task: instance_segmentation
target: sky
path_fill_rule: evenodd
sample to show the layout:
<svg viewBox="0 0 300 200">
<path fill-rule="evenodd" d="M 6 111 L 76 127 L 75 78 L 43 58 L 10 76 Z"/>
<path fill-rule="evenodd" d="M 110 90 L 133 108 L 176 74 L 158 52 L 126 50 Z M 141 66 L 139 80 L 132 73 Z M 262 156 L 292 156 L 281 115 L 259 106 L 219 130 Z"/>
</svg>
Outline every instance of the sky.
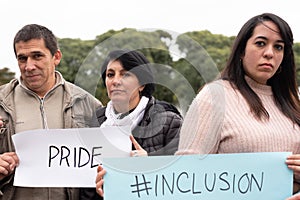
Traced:
<svg viewBox="0 0 300 200">
<path fill-rule="evenodd" d="M 92 39 L 112 29 L 119 30 L 124 28 L 147 29 L 159 29 L 174 32 L 178 34 L 193 31 L 209 30 L 212 34 L 221 34 L 227 36 L 236 36 L 239 30 L 247 20 L 256 15 L 266 12 L 271 12 L 278 15 L 288 22 L 294 34 L 294 42 L 300 42 L 300 9 L 295 5 L 298 1 L 288 0 L 250 0 L 246 1 L 240 0 L 153 0 L 149 1 L 141 0 L 68 0 L 50 0 L 46 1 L 34 0 L 0 0 L 0 25 L 1 29 L 0 40 L 0 68 L 9 67 L 11 71 L 18 73 L 18 68 L 13 49 L 13 39 L 17 31 L 27 24 L 34 23 L 40 24 L 49 28 L 58 38 L 79 38 L 83 40 Z"/>
</svg>

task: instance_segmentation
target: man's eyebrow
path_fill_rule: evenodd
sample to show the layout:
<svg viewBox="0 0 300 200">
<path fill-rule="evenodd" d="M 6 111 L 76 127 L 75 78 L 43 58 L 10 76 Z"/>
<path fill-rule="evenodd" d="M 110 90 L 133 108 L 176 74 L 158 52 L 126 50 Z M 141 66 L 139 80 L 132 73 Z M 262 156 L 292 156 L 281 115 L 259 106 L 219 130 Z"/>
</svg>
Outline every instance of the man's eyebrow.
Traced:
<svg viewBox="0 0 300 200">
<path fill-rule="evenodd" d="M 24 54 L 18 54 L 17 56 L 18 58 L 21 57 L 28 57 Z"/>
<path fill-rule="evenodd" d="M 29 53 L 31 54 L 44 54 L 40 51 L 33 51 L 31 52 Z"/>
<path fill-rule="evenodd" d="M 29 55 L 40 54 L 44 54 L 40 51 L 34 51 L 30 52 L 30 53 L 26 55 L 22 53 L 21 52 L 18 56 L 17 54 L 17 57 L 22 57 L 20 56 L 24 57 L 22 56 L 28 57 Z"/>
</svg>

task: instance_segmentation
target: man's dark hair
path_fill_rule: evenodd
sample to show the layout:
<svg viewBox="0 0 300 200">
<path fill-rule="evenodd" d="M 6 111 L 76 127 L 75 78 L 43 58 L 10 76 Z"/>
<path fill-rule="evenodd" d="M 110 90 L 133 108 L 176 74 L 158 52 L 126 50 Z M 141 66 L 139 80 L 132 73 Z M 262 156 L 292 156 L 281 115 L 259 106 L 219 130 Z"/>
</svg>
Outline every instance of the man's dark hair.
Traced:
<svg viewBox="0 0 300 200">
<path fill-rule="evenodd" d="M 53 56 L 57 51 L 58 49 L 58 44 L 57 39 L 53 33 L 47 28 L 43 26 L 36 24 L 27 24 L 29 25 L 25 25 L 22 29 L 19 30 L 15 36 L 13 45 L 15 54 L 17 57 L 16 53 L 15 44 L 21 41 L 26 42 L 32 39 L 43 39 L 45 43 L 46 49 L 47 47 Z"/>
</svg>

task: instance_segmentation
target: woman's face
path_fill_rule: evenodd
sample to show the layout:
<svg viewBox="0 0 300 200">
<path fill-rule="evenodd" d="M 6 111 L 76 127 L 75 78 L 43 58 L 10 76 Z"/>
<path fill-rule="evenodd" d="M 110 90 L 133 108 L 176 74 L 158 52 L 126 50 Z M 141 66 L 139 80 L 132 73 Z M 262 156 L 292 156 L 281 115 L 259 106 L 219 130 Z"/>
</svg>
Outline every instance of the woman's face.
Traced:
<svg viewBox="0 0 300 200">
<path fill-rule="evenodd" d="M 266 84 L 268 79 L 269 79 L 275 74 L 279 67 L 283 59 L 284 51 L 284 43 L 280 34 L 277 26 L 273 22 L 269 21 L 264 21 L 263 24 L 258 24 L 255 28 L 252 35 L 247 42 L 245 50 L 245 54 L 242 58 L 243 62 L 243 67 L 246 74 L 247 75 L 254 80 L 262 84 Z"/>
<path fill-rule="evenodd" d="M 105 81 L 107 89 L 108 96 L 113 103 L 115 109 L 119 112 L 126 112 L 136 107 L 140 100 L 139 92 L 143 90 L 145 86 L 141 86 L 138 79 L 135 74 L 131 73 L 131 72 L 124 69 L 120 62 L 116 60 L 117 61 L 109 61 L 106 72 L 106 79 Z"/>
</svg>

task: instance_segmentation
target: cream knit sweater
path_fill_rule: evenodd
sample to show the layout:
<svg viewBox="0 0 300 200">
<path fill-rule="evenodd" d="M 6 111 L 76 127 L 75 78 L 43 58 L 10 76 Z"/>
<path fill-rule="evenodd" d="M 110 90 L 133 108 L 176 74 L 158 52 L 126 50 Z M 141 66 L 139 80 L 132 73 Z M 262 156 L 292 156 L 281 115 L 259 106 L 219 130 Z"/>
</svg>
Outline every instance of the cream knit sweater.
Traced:
<svg viewBox="0 0 300 200">
<path fill-rule="evenodd" d="M 245 78 L 251 88 L 255 91 L 262 101 L 264 106 L 269 114 L 269 120 L 260 121 L 256 119 L 250 111 L 248 104 L 238 90 L 234 90 L 231 86 L 228 81 L 219 80 L 206 85 L 196 97 L 193 101 L 186 115 L 181 129 L 179 147 L 176 155 L 185 154 L 190 154 L 225 153 L 260 152 L 274 152 L 289 151 L 295 153 L 300 153 L 300 129 L 298 125 L 292 123 L 276 106 L 273 97 L 271 87 L 259 84 L 248 77 Z"/>
</svg>

